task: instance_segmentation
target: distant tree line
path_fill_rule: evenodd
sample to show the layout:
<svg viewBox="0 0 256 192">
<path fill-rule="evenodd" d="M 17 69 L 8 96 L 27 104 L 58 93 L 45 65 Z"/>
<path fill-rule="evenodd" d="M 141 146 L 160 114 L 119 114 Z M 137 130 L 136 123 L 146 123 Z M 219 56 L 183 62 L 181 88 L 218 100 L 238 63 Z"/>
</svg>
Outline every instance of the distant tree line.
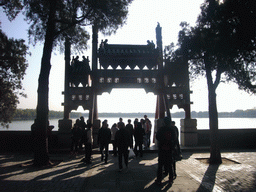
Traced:
<svg viewBox="0 0 256 192">
<path fill-rule="evenodd" d="M 35 119 L 36 117 L 36 109 L 16 109 L 13 120 L 26 120 Z M 49 119 L 62 119 L 63 117 L 63 111 L 54 111 L 50 110 L 49 113 Z M 88 113 L 74 112 L 73 111 L 70 115 L 70 118 L 79 118 L 81 116 L 88 116 Z"/>
<path fill-rule="evenodd" d="M 35 119 L 36 117 L 36 109 L 16 109 L 13 120 L 20 120 Z M 61 111 L 49 111 L 49 117 L 52 118 L 63 118 L 63 112 Z"/>
<path fill-rule="evenodd" d="M 218 115 L 221 118 L 226 118 L 230 117 L 239 118 L 245 117 L 246 118 L 256 118 L 256 108 L 252 109 L 242 110 L 237 110 L 233 112 L 219 112 Z M 146 115 L 150 118 L 152 118 L 156 115 L 153 113 L 99 113 L 99 117 L 101 118 L 108 117 L 115 117 L 120 118 L 118 117 L 127 118 L 143 118 L 145 114 Z M 14 115 L 13 121 L 14 120 L 22 120 L 35 119 L 36 117 L 36 110 L 34 109 L 17 109 Z M 191 114 L 192 118 L 209 118 L 208 111 L 203 111 L 198 112 L 192 111 Z M 62 119 L 63 117 L 63 111 L 49 111 L 49 119 Z M 88 113 L 76 112 L 71 112 L 70 114 L 70 118 L 75 119 L 81 117 L 79 116 L 84 116 L 86 120 L 88 116 Z M 177 112 L 171 114 L 173 118 L 184 118 L 185 116 L 184 112 Z"/>
<path fill-rule="evenodd" d="M 219 112 L 218 115 L 219 118 L 229 118 L 227 117 L 233 118 L 231 117 L 236 118 L 244 118 L 242 117 L 249 118 L 256 118 L 256 109 L 249 109 L 245 110 L 237 110 L 233 112 Z M 209 113 L 207 112 L 195 112 L 194 110 L 191 114 L 193 118 L 207 118 L 209 117 Z"/>
</svg>

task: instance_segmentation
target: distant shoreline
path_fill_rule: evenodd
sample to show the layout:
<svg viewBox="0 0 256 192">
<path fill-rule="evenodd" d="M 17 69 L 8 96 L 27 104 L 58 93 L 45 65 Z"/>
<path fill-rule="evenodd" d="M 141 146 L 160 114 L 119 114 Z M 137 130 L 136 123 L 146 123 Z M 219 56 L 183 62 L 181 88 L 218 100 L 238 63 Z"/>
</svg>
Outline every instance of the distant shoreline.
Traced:
<svg viewBox="0 0 256 192">
<path fill-rule="evenodd" d="M 256 118 L 256 109 L 250 109 L 246 110 L 237 110 L 234 112 L 219 112 L 218 115 L 219 118 Z M 143 118 L 145 114 L 146 115 L 150 118 L 154 118 L 155 117 L 155 113 L 140 112 L 138 113 L 101 113 L 97 114 L 102 118 L 107 117 L 113 117 L 117 118 L 121 117 L 128 118 Z M 36 118 L 36 110 L 34 109 L 17 109 L 17 110 L 13 119 L 14 120 L 32 120 Z M 64 112 L 62 111 L 49 111 L 49 119 L 63 119 L 63 116 Z M 208 113 L 208 111 L 200 112 L 191 111 L 191 117 L 196 119 L 197 118 L 209 118 Z M 73 119 L 79 118 L 81 116 L 88 117 L 89 115 L 88 113 L 78 112 L 71 112 L 70 114 L 70 118 Z M 184 112 L 179 112 L 171 113 L 172 118 L 184 118 L 185 116 L 185 112 L 183 111 Z"/>
<path fill-rule="evenodd" d="M 144 118 L 144 115 L 147 115 L 149 119 L 150 118 L 154 118 L 155 116 L 155 114 L 151 115 L 147 113 L 143 114 L 139 114 L 133 113 L 135 114 L 130 114 L 116 113 L 116 115 L 112 114 L 111 115 L 104 113 L 98 115 L 100 119 L 101 118 L 110 118 L 108 117 L 115 118 L 121 118 L 119 117 L 126 118 L 137 118 L 139 119 Z M 217 118 L 256 118 L 256 117 L 244 116 L 220 116 Z M 31 120 L 34 120 L 35 118 L 36 117 L 32 117 L 30 118 L 15 118 L 11 121 Z M 80 117 L 81 116 L 88 117 L 89 114 L 78 114 L 80 115 L 75 115 L 72 117 L 69 118 L 71 119 L 76 119 Z M 205 118 L 210 118 L 206 116 L 201 116 L 193 117 L 192 115 L 192 119 Z M 170 117 L 175 118 L 185 118 L 185 116 L 181 116 L 173 115 Z M 63 117 L 49 117 L 49 120 L 54 119 L 63 119 Z"/>
</svg>

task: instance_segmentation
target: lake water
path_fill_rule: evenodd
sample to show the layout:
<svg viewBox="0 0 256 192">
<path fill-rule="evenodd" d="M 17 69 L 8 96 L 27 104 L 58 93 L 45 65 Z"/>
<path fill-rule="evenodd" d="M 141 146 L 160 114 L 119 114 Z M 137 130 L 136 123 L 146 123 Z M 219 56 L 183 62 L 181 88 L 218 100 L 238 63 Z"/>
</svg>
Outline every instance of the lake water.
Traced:
<svg viewBox="0 0 256 192">
<path fill-rule="evenodd" d="M 219 118 L 219 129 L 231 129 L 256 128 L 256 118 Z M 0 130 L 3 131 L 9 130 L 10 131 L 21 131 L 25 130 L 29 131 L 31 126 L 32 125 L 34 121 L 32 120 L 25 120 L 21 121 L 13 121 L 10 125 L 8 129 L 1 127 Z M 209 119 L 207 118 L 198 118 L 197 121 L 197 129 L 209 129 Z M 102 122 L 104 119 L 108 119 L 108 123 L 110 128 L 115 122 L 116 124 L 119 120 L 119 118 L 115 118 L 111 117 L 112 118 L 100 118 Z M 60 119 L 50 119 L 50 125 L 54 125 L 54 129 L 52 130 L 57 131 L 58 129 L 58 120 Z M 173 118 L 172 120 L 176 122 L 176 126 L 180 129 L 180 118 Z M 149 118 L 151 121 L 154 128 L 154 118 Z M 123 122 L 127 123 L 128 118 L 123 118 Z M 131 118 L 132 122 L 134 121 L 134 118 Z"/>
</svg>

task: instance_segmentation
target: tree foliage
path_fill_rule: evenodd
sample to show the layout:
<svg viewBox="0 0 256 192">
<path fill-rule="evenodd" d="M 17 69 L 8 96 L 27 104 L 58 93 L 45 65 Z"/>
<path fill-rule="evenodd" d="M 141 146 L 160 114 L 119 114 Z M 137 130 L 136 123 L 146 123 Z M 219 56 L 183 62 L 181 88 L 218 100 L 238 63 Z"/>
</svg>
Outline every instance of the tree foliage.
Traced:
<svg viewBox="0 0 256 192">
<path fill-rule="evenodd" d="M 74 50 L 81 52 L 87 48 L 87 42 L 90 37 L 87 26 L 91 26 L 97 23 L 98 29 L 103 33 L 109 35 L 115 32 L 118 28 L 124 24 L 128 13 L 128 6 L 133 0 L 74 0 L 67 1 L 61 0 L 50 1 L 31 0 L 25 0 L 25 12 L 26 20 L 30 23 L 29 34 L 30 39 L 31 43 L 35 44 L 39 41 L 45 41 L 46 31 L 47 26 L 49 23 L 49 14 L 50 8 L 54 8 L 54 13 L 53 17 L 54 27 L 53 31 L 54 39 L 54 47 L 58 45 L 60 46 L 61 50 L 63 50 L 63 41 L 68 37 L 71 41 Z"/>
<path fill-rule="evenodd" d="M 0 121 L 2 125 L 8 127 L 8 123 L 10 123 L 19 102 L 18 97 L 19 95 L 26 96 L 22 91 L 22 81 L 24 77 L 26 69 L 28 66 L 26 59 L 26 55 L 28 54 L 28 47 L 24 44 L 24 40 L 20 39 L 19 40 L 11 38 L 9 38 L 3 33 L 0 28 Z"/>
<path fill-rule="evenodd" d="M 23 8 L 23 3 L 19 0 L 4 0 L 0 1 L 0 6 L 3 7 L 4 12 L 8 17 L 8 18 L 11 22 L 18 14 Z"/>
<path fill-rule="evenodd" d="M 228 0 L 221 4 L 219 1 L 209 0 L 201 7 L 201 13 L 198 19 L 198 24 L 193 33 L 196 41 L 196 46 L 199 46 L 202 50 L 201 55 L 206 53 L 208 58 L 214 60 L 211 62 L 212 70 L 217 70 L 216 77 L 222 73 L 224 74 L 225 80 L 234 82 L 238 84 L 239 88 L 248 92 L 254 93 L 256 92 L 255 85 L 255 76 L 256 36 L 256 9 L 253 0 Z"/>
</svg>

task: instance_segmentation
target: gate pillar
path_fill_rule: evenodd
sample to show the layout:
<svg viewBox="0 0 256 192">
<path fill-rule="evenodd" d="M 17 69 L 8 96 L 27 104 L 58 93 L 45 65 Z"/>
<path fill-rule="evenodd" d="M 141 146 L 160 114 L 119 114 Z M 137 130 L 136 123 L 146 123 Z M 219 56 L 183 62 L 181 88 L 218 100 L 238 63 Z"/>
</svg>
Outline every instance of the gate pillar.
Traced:
<svg viewBox="0 0 256 192">
<path fill-rule="evenodd" d="M 101 124 L 101 122 L 98 118 L 98 114 L 97 97 L 96 89 L 98 81 L 96 81 L 98 62 L 98 57 L 97 53 L 98 49 L 98 29 L 97 24 L 94 24 L 92 28 L 92 77 L 93 97 L 93 101 L 92 108 L 90 112 L 90 116 L 93 126 L 92 130 L 93 140 L 93 147 L 97 147 L 98 136 L 98 132 L 100 128 Z"/>
<path fill-rule="evenodd" d="M 182 48 L 183 56 L 182 62 L 185 67 L 184 68 L 185 88 L 186 92 L 185 93 L 185 97 L 187 98 L 187 102 L 184 104 L 185 118 L 180 120 L 181 130 L 180 128 L 181 136 L 181 145 L 184 146 L 196 146 L 198 142 L 197 131 L 197 120 L 195 119 L 191 119 L 190 97 L 190 92 L 189 77 L 188 56 L 187 58 L 188 52 L 187 54 L 188 51 L 186 47 L 184 47 Z"/>
<path fill-rule="evenodd" d="M 98 143 L 97 145 L 98 137 L 98 132 L 101 126 L 101 122 L 98 118 L 97 101 L 97 95 L 93 95 L 93 103 L 92 107 L 90 111 L 89 118 L 91 120 L 93 127 L 92 125 L 92 130 L 93 144 L 93 148 L 97 147 Z"/>
<path fill-rule="evenodd" d="M 157 130 L 161 127 L 164 126 L 164 122 L 163 120 L 165 116 L 165 111 L 167 114 L 167 116 L 171 118 L 171 117 L 167 100 L 166 99 L 166 94 L 164 90 L 164 80 L 163 63 L 163 59 L 162 54 L 163 56 L 162 41 L 162 27 L 161 29 L 159 22 L 156 28 L 156 35 L 157 47 L 159 51 L 159 57 L 158 64 L 159 76 L 158 74 L 159 83 L 158 85 L 160 89 L 159 88 L 159 92 L 157 96 L 156 108 L 155 117 L 155 122 L 154 131 L 153 140 L 157 146 L 156 134 Z"/>
<path fill-rule="evenodd" d="M 60 120 L 59 120 L 58 124 L 59 130 L 58 128 L 59 133 L 63 134 L 68 133 L 66 134 L 70 134 L 72 126 L 72 121 L 70 118 L 69 120 L 70 108 L 68 104 L 69 102 L 69 73 L 70 59 L 71 61 L 70 54 L 71 54 L 70 47 L 70 42 L 68 38 L 67 38 L 65 42 L 65 71 L 64 88 L 64 118 Z"/>
</svg>

